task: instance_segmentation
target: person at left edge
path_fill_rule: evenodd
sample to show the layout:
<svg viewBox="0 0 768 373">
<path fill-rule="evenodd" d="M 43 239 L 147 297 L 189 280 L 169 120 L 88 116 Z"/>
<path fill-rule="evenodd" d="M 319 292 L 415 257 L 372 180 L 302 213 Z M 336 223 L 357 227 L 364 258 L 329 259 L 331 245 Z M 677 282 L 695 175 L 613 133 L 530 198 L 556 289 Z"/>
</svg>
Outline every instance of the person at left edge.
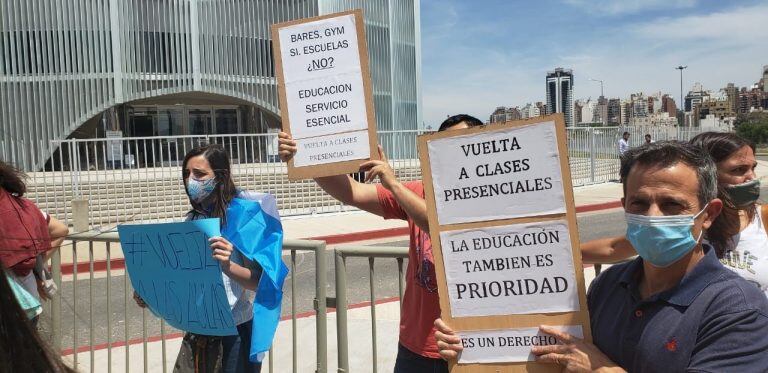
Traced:
<svg viewBox="0 0 768 373">
<path fill-rule="evenodd" d="M 59 247 L 68 233 L 68 226 L 40 209 L 30 200 L 24 197 L 27 190 L 25 182 L 26 175 L 20 170 L 10 164 L 0 161 L 0 262 L 8 268 L 7 277 L 14 282 L 13 287 L 21 288 L 28 297 L 22 297 L 18 299 L 29 313 L 32 323 L 36 327 L 42 308 L 39 303 L 48 299 L 41 279 L 35 277 L 34 268 L 40 264 L 45 265 Z"/>
<path fill-rule="evenodd" d="M 261 371 L 261 363 L 253 363 L 249 361 L 250 344 L 253 325 L 253 301 L 262 270 L 258 263 L 248 260 L 223 237 L 214 237 L 209 240 L 213 257 L 220 262 L 223 281 L 238 334 L 230 336 L 209 336 L 186 332 L 174 368 L 174 373 L 200 372 L 249 373 Z M 219 145 L 212 144 L 193 149 L 186 154 L 182 167 L 182 176 L 192 209 L 186 216 L 186 220 L 193 220 L 209 218 L 221 218 L 223 228 L 226 224 L 226 210 L 233 198 L 254 199 L 255 195 L 237 189 L 232 178 L 229 158 L 224 148 Z M 139 306 L 146 307 L 142 299 L 134 291 L 134 298 Z M 275 203 L 273 200 L 260 203 Z"/>
</svg>

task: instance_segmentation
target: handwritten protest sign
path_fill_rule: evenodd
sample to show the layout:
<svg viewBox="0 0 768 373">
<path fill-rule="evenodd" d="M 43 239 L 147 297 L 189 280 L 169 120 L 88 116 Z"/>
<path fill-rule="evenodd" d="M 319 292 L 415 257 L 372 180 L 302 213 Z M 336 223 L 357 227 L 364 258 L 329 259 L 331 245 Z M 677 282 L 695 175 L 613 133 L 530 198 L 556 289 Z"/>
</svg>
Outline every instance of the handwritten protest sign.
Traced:
<svg viewBox="0 0 768 373">
<path fill-rule="evenodd" d="M 558 340 L 538 333 L 538 325 L 554 325 L 577 336 L 591 340 L 573 196 L 562 114 L 526 120 L 419 136 L 419 148 L 438 283 L 442 317 L 461 335 L 464 349 L 451 372 L 538 372 L 559 371 L 559 366 L 535 363 L 530 351 L 533 346 L 555 344 Z"/>
<path fill-rule="evenodd" d="M 220 235 L 220 219 L 202 219 L 179 223 L 129 225 L 119 225 L 118 230 L 126 266 L 133 288 L 155 314 L 177 329 L 205 335 L 233 335 L 237 333 L 222 279 L 222 273 L 218 262 L 212 257 L 208 239 Z"/>
<path fill-rule="evenodd" d="M 364 31 L 362 11 L 356 10 L 272 25 L 272 36 L 276 51 L 275 60 L 283 130 L 291 135 L 297 143 L 298 150 L 288 165 L 289 179 L 299 179 L 357 172 L 362 159 L 377 158 L 374 111 L 366 42 Z"/>
</svg>

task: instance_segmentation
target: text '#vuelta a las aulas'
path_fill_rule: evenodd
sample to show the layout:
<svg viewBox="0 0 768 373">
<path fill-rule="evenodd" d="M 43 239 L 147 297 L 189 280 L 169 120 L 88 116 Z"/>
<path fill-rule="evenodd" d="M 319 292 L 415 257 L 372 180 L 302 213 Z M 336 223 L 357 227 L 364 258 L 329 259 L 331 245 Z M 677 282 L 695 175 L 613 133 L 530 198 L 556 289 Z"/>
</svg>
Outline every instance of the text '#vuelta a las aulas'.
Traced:
<svg viewBox="0 0 768 373">
<path fill-rule="evenodd" d="M 567 292 L 569 284 L 566 278 L 561 276 L 547 276 L 539 278 L 511 278 L 499 281 L 486 281 L 464 282 L 453 284 L 458 300 L 467 299 L 475 299 L 537 295 L 542 295 Z M 523 232 L 485 237 L 476 237 L 469 240 L 450 241 L 449 248 L 451 253 L 476 252 L 487 250 L 543 245 L 558 244 L 561 240 L 560 231 L 556 230 L 535 229 Z M 483 259 L 473 259 L 461 261 L 460 269 L 469 274 L 478 274 L 501 271 L 511 271 L 529 268 L 540 268 L 551 267 L 555 264 L 551 253 L 496 257 Z"/>
<path fill-rule="evenodd" d="M 511 195 L 529 192 L 548 190 L 553 187 L 552 178 L 548 177 L 516 180 L 455 188 L 448 188 L 443 191 L 444 202 L 448 202 L 460 200 L 467 200 L 505 195 Z M 459 174 L 458 180 L 465 180 L 473 177 L 480 178 L 503 175 L 510 175 L 531 170 L 531 161 L 529 157 L 520 159 L 510 160 L 479 164 L 468 171 L 466 167 L 462 167 Z M 465 157 L 485 155 L 514 151 L 518 151 L 522 149 L 516 137 L 497 139 L 461 145 L 461 151 Z"/>
</svg>

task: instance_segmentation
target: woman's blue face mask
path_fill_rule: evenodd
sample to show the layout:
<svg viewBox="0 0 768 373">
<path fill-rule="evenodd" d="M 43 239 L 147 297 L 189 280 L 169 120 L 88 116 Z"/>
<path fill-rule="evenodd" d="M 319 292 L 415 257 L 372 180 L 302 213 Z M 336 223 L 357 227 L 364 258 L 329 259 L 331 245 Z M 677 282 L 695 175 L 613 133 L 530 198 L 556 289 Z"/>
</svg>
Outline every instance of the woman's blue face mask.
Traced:
<svg viewBox="0 0 768 373">
<path fill-rule="evenodd" d="M 695 220 L 706 208 L 707 204 L 701 211 L 694 215 L 650 216 L 625 213 L 627 224 L 626 237 L 641 257 L 656 267 L 664 268 L 669 266 L 684 256 L 696 246 L 703 232 L 695 239 L 691 230 Z"/>
<path fill-rule="evenodd" d="M 216 186 L 216 179 L 213 177 L 209 179 L 204 180 L 200 180 L 190 177 L 187 182 L 187 190 L 190 197 L 194 202 L 200 203 L 208 197 L 212 193 Z"/>
</svg>

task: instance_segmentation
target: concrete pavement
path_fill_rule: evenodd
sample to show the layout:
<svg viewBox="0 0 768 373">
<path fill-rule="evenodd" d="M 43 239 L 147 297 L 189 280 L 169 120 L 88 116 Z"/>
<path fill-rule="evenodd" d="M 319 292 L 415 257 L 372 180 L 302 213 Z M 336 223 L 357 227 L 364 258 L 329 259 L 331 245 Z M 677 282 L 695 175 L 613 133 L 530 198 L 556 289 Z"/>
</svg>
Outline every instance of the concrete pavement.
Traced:
<svg viewBox="0 0 768 373">
<path fill-rule="evenodd" d="M 106 349 L 96 350 L 93 354 L 93 362 L 96 372 L 106 372 L 109 365 L 114 372 L 130 372 L 143 371 L 145 364 L 148 372 L 163 372 L 163 364 L 171 372 L 181 343 L 181 337 L 166 339 L 164 346 L 162 341 L 146 342 L 146 362 L 144 343 L 131 344 L 127 350 L 125 346 L 113 347 L 110 357 Z M 371 306 L 351 308 L 347 313 L 349 367 L 351 372 L 372 372 L 373 350 Z M 399 330 L 400 305 L 399 301 L 386 301 L 375 305 L 377 334 L 376 343 L 377 355 L 376 364 L 379 372 L 392 372 L 397 351 L 397 338 Z M 296 320 L 296 347 L 297 355 L 295 372 L 316 372 L 315 316 L 308 316 Z M 280 322 L 273 345 L 272 372 L 293 372 L 293 327 L 290 319 Z M 337 361 L 336 314 L 332 311 L 328 315 L 327 324 L 328 372 L 335 372 L 338 366 Z M 91 365 L 91 352 L 87 351 L 77 354 L 79 372 L 89 372 Z M 584 271 L 587 287 L 595 277 L 593 269 L 589 268 Z M 269 372 L 269 356 L 264 362 L 263 372 Z M 74 357 L 70 355 L 65 357 L 66 361 L 73 363 Z"/>
</svg>

